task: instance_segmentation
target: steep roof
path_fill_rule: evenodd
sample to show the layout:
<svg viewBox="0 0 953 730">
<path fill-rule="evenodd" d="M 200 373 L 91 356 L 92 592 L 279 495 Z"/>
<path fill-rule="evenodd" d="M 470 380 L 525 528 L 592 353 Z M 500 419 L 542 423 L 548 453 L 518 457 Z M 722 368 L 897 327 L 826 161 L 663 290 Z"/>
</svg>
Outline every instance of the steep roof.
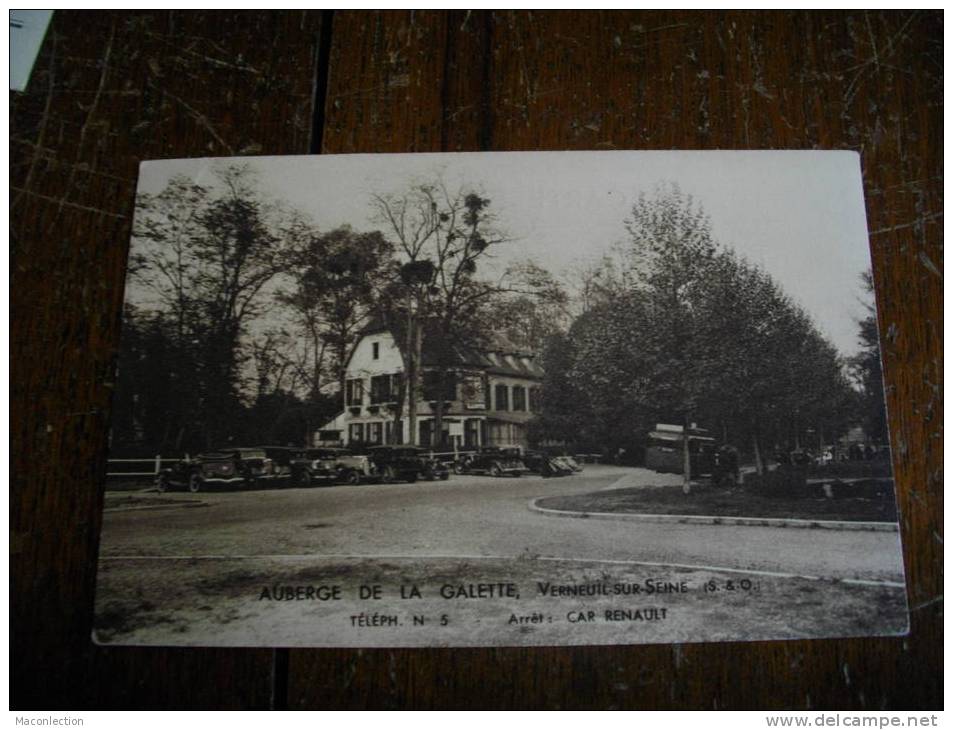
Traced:
<svg viewBox="0 0 953 730">
<path fill-rule="evenodd" d="M 493 374 L 539 379 L 544 376 L 544 371 L 535 361 L 535 354 L 518 347 L 501 333 L 494 333 L 486 347 L 454 347 L 450 352 L 438 345 L 435 338 L 427 337 L 426 332 L 422 344 L 422 365 L 432 367 L 449 360 L 453 366 L 484 369 Z M 361 337 L 386 332 L 391 334 L 399 348 L 403 349 L 403 341 L 383 317 L 374 317 L 362 331 Z"/>
</svg>

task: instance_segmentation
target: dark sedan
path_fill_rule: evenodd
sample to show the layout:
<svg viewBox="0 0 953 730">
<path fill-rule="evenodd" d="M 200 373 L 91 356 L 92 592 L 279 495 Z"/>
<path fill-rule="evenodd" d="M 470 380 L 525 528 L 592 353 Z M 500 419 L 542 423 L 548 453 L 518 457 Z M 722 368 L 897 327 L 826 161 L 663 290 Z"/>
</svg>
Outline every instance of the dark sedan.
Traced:
<svg viewBox="0 0 953 730">
<path fill-rule="evenodd" d="M 184 488 L 191 492 L 199 492 L 211 485 L 218 486 L 253 487 L 273 483 L 278 475 L 274 464 L 262 448 L 227 448 L 184 459 L 157 474 L 156 485 L 160 492 L 173 488 Z"/>
<path fill-rule="evenodd" d="M 342 448 L 326 447 L 299 450 L 295 457 L 291 462 L 293 481 L 298 486 L 309 486 L 315 484 L 329 485 L 336 482 L 349 481 L 348 476 L 354 470 L 350 468 L 354 460 L 350 451 Z"/>
<path fill-rule="evenodd" d="M 487 474 L 494 477 L 511 476 L 520 476 L 528 472 L 527 467 L 522 460 L 519 448 L 515 447 L 501 447 L 489 446 L 481 448 L 478 452 L 466 456 L 457 463 L 456 467 L 457 473 L 478 474 Z"/>
<path fill-rule="evenodd" d="M 412 446 L 378 446 L 367 449 L 367 454 L 382 482 L 391 483 L 401 480 L 409 482 L 416 482 L 421 468 L 419 450 Z"/>
</svg>

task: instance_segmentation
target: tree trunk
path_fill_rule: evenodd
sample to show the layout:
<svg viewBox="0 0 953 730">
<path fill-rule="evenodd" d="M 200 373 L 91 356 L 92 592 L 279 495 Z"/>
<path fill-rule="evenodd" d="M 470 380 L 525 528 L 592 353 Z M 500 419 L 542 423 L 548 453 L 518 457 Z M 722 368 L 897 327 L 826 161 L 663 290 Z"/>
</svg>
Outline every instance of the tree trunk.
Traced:
<svg viewBox="0 0 953 730">
<path fill-rule="evenodd" d="M 753 435 L 753 448 L 755 461 L 756 473 L 761 477 L 764 473 L 764 465 L 759 446 L 757 434 Z"/>
<path fill-rule="evenodd" d="M 409 439 L 408 443 L 414 445 L 418 445 L 418 430 L 416 421 L 417 407 L 417 401 L 419 393 L 419 389 L 422 355 L 422 329 L 418 320 L 414 329 L 414 368 L 413 377 L 409 391 L 410 403 L 414 409 L 414 419 L 413 423 L 410 427 Z"/>
<path fill-rule="evenodd" d="M 396 444 L 402 444 L 404 441 L 404 434 L 401 425 L 405 400 L 407 389 L 407 378 L 406 371 L 398 386 L 398 392 L 396 395 L 396 405 L 392 428 L 392 442 Z"/>
<path fill-rule="evenodd" d="M 436 406 L 434 410 L 434 423 L 432 445 L 438 448 L 443 447 L 443 430 L 444 408 L 444 394 L 446 387 L 446 380 L 448 373 L 446 366 L 440 366 L 438 373 L 437 386 L 437 395 Z"/>
<path fill-rule="evenodd" d="M 406 349 L 407 357 L 405 397 L 407 403 L 408 423 L 407 434 L 404 434 L 404 442 L 413 445 L 415 441 L 416 417 L 416 352 L 415 319 L 412 307 L 411 293 L 408 288 L 407 301 L 408 318 L 407 333 L 407 345 Z"/>
<path fill-rule="evenodd" d="M 687 495 L 691 493 L 691 463 L 690 452 L 689 429 L 689 420 L 686 418 L 683 433 L 683 493 Z"/>
<path fill-rule="evenodd" d="M 312 332 L 314 349 L 311 399 L 313 404 L 318 404 L 320 397 L 321 377 L 321 373 L 323 361 L 323 348 L 319 348 L 319 337 L 316 332 Z"/>
<path fill-rule="evenodd" d="M 344 336 L 342 335 L 337 346 L 336 356 L 338 361 L 338 382 L 342 396 L 342 399 L 346 400 L 346 370 L 347 346 L 346 347 Z M 348 405 L 345 402 L 345 407 Z"/>
</svg>

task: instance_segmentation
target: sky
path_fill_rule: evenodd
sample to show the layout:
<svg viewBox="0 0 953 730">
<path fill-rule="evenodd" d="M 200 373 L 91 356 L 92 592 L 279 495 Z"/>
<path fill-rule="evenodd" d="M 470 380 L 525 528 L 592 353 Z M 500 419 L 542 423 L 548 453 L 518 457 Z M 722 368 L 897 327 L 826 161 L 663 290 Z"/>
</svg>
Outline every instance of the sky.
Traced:
<svg viewBox="0 0 953 730">
<path fill-rule="evenodd" d="M 370 203 L 372 194 L 401 193 L 414 183 L 442 178 L 448 188 L 473 187 L 490 200 L 499 228 L 513 240 L 496 249 L 497 265 L 529 258 L 558 275 L 574 265 L 597 258 L 626 238 L 625 221 L 640 192 L 650 195 L 659 184 L 675 183 L 701 205 L 710 218 L 713 237 L 771 274 L 787 294 L 812 315 L 817 326 L 845 356 L 857 352 L 857 321 L 867 315 L 863 305 L 870 298 L 861 285 L 860 274 L 871 266 L 858 154 L 844 151 L 745 151 L 665 152 L 605 151 L 587 152 L 456 153 L 255 157 L 234 160 L 255 169 L 262 194 L 307 213 L 323 231 L 347 224 L 359 231 L 381 229 Z M 158 193 L 174 174 L 186 175 L 199 184 L 214 185 L 216 169 L 231 160 L 207 158 L 145 162 L 140 169 L 140 191 Z"/>
</svg>

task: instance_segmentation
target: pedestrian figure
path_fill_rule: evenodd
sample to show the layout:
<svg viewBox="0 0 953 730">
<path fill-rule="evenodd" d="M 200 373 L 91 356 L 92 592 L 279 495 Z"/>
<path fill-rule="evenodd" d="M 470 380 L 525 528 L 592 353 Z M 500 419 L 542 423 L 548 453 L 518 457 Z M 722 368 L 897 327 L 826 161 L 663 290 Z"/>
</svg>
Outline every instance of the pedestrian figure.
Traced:
<svg viewBox="0 0 953 730">
<path fill-rule="evenodd" d="M 740 482 L 740 475 L 738 451 L 732 446 L 726 444 L 719 447 L 715 454 L 715 469 L 714 480 L 716 484 L 728 487 L 734 486 Z"/>
</svg>

